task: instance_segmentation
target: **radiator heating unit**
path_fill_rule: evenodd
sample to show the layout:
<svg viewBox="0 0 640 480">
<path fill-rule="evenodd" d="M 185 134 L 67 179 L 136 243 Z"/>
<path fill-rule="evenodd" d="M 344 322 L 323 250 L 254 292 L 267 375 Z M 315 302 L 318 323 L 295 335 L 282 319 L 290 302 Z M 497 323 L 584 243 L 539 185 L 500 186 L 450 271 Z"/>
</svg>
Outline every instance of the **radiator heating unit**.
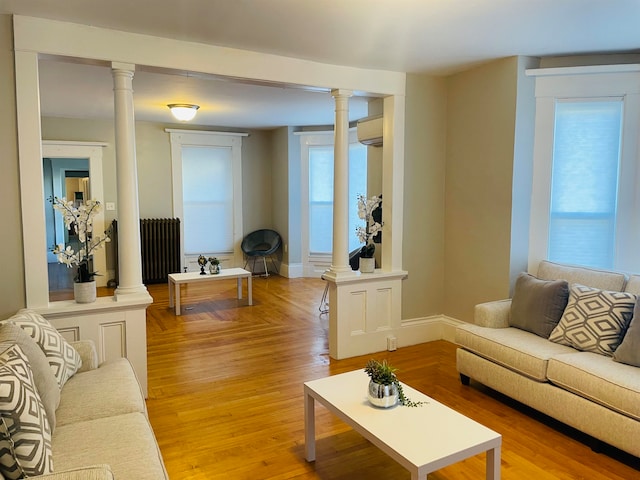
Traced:
<svg viewBox="0 0 640 480">
<path fill-rule="evenodd" d="M 144 284 L 166 283 L 168 274 L 180 272 L 180 218 L 167 218 L 165 219 L 140 219 L 141 260 L 142 264 L 142 280 Z M 117 220 L 112 222 L 112 240 L 116 264 L 116 273 L 115 284 L 119 284 L 118 261 Z"/>
</svg>

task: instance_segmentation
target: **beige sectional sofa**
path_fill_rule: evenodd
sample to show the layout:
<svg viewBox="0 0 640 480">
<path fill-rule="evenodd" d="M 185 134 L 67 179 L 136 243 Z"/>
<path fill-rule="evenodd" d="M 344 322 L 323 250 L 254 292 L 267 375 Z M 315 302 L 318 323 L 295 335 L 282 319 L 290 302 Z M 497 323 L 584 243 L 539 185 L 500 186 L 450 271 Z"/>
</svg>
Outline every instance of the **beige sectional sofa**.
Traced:
<svg viewBox="0 0 640 480">
<path fill-rule="evenodd" d="M 91 341 L 67 343 L 44 318 L 32 311 L 24 310 L 0 323 L 0 354 L 0 466 L 1 478 L 35 478 L 45 480 L 99 480 L 104 479 L 159 480 L 168 478 L 154 434 L 147 417 L 144 398 L 130 362 L 124 358 L 99 364 L 95 346 Z M 28 401 L 29 409 L 21 409 L 22 401 L 8 402 L 3 395 L 5 385 L 19 385 L 26 396 L 31 395 Z M 16 427 L 14 419 L 16 413 L 37 416 L 39 420 L 32 418 Z M 23 451 L 26 434 L 31 435 L 26 443 L 32 447 L 26 456 Z M 33 427 L 30 432 L 23 432 L 25 424 Z M 11 376 L 15 373 L 19 376 L 16 382 Z M 33 344 L 43 348 L 33 350 Z M 29 335 L 25 336 L 20 333 L 21 329 Z M 35 385 L 29 386 L 30 378 Z"/>
<path fill-rule="evenodd" d="M 640 453 L 640 340 L 640 276 L 570 266 L 542 261 L 535 276 L 523 275 L 518 278 L 512 299 L 485 303 L 475 306 L 474 324 L 463 324 L 456 329 L 457 367 L 464 385 L 473 379 L 486 385 L 595 438 L 638 457 Z M 548 289 L 555 289 L 553 301 L 541 301 L 540 295 L 549 295 Z M 535 312 L 537 317 L 523 322 L 521 317 L 527 317 L 527 311 Z M 566 289 L 565 305 L 555 301 L 562 298 Z M 528 292 L 523 285 L 534 285 Z M 544 324 L 553 316 L 552 324 Z"/>
</svg>

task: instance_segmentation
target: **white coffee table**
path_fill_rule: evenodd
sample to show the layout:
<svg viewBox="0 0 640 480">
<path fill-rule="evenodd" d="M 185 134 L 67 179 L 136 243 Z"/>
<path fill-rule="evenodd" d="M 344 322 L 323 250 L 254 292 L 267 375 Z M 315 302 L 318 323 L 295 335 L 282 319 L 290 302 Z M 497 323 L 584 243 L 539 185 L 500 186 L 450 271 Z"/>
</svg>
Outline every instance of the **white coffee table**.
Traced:
<svg viewBox="0 0 640 480">
<path fill-rule="evenodd" d="M 362 369 L 304 383 L 305 409 L 305 454 L 307 461 L 315 461 L 315 401 L 317 401 L 411 472 L 411 480 L 426 480 L 427 474 L 486 451 L 486 480 L 500 480 L 500 463 L 501 435 L 466 417 L 410 387 L 403 384 L 403 389 L 407 397 L 416 402 L 421 401 L 429 403 L 418 407 L 397 406 L 387 409 L 374 407 L 367 401 L 367 389 L 369 378 Z"/>
<path fill-rule="evenodd" d="M 175 315 L 181 315 L 180 304 L 180 285 L 185 284 L 206 282 L 229 279 L 237 279 L 237 298 L 242 300 L 242 279 L 247 278 L 247 290 L 248 304 L 252 306 L 252 273 L 241 268 L 230 268 L 221 270 L 218 274 L 207 273 L 201 276 L 200 272 L 174 273 L 168 275 L 169 299 L 169 307 L 173 308 L 175 302 Z"/>
</svg>

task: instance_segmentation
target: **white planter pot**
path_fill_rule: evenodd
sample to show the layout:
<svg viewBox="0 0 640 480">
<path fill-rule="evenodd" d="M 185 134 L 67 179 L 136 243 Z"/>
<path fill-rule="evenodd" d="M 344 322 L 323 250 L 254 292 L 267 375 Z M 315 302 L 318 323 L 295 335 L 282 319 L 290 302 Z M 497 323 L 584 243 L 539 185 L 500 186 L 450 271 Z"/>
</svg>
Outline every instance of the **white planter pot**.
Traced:
<svg viewBox="0 0 640 480">
<path fill-rule="evenodd" d="M 360 258 L 359 261 L 359 269 L 361 273 L 373 273 L 375 269 L 375 258 Z"/>
<path fill-rule="evenodd" d="M 76 303 L 90 303 L 95 302 L 96 298 L 96 282 L 94 281 L 88 282 L 74 283 L 74 296 Z"/>
</svg>

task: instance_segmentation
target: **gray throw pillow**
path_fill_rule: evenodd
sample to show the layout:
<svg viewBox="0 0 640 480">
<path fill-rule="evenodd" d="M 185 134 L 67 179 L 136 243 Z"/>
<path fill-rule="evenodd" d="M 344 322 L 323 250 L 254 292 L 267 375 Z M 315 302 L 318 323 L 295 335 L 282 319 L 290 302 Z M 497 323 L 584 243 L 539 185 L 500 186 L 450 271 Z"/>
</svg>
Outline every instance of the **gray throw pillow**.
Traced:
<svg viewBox="0 0 640 480">
<path fill-rule="evenodd" d="M 0 389 L 3 393 L 0 397 L 0 473 L 8 480 L 14 480 L 51 473 L 53 472 L 52 444 L 51 445 L 52 434 L 45 410 L 39 395 L 26 357 L 18 345 L 14 345 L 0 354 Z"/>
<path fill-rule="evenodd" d="M 50 367 L 48 360 L 36 342 L 20 327 L 8 321 L 0 324 L 0 352 L 6 350 L 13 345 L 18 345 L 27 358 L 34 378 L 35 384 L 45 409 L 52 431 L 53 432 L 56 422 L 56 417 L 55 413 L 60 401 L 61 392 L 57 381 Z"/>
<path fill-rule="evenodd" d="M 517 278 L 511 305 L 509 324 L 514 327 L 533 333 L 547 339 L 560 320 L 567 304 L 569 295 L 569 289 L 568 282 L 564 280 L 541 280 L 526 273 L 521 273 Z"/>
<path fill-rule="evenodd" d="M 621 343 L 615 351 L 613 355 L 613 360 L 622 363 L 638 367 L 640 367 L 640 302 L 637 302 L 635 306 L 632 320 Z"/>
<path fill-rule="evenodd" d="M 572 284 L 570 290 L 570 296 L 568 304 L 560 321 L 549 337 L 550 341 L 572 347 L 582 351 L 586 351 L 611 356 L 618 347 L 628 327 L 631 320 L 637 299 L 636 295 L 625 292 L 609 291 L 597 289 L 577 284 Z"/>
</svg>

